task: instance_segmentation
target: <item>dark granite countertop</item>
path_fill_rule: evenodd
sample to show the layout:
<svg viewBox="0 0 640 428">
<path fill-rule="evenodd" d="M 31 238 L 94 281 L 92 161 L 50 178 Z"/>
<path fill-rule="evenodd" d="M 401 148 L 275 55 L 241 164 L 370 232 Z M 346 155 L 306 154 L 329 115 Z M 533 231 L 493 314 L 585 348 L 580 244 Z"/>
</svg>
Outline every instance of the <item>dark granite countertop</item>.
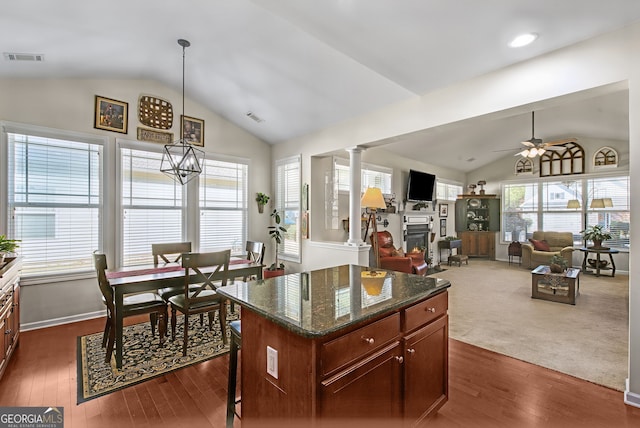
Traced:
<svg viewBox="0 0 640 428">
<path fill-rule="evenodd" d="M 344 265 L 308 272 L 290 274 L 269 279 L 235 283 L 218 289 L 218 292 L 243 307 L 243 310 L 251 310 L 299 335 L 306 337 L 321 337 L 374 317 L 389 313 L 442 291 L 450 286 L 449 281 L 432 277 L 424 277 L 354 265 Z"/>
</svg>

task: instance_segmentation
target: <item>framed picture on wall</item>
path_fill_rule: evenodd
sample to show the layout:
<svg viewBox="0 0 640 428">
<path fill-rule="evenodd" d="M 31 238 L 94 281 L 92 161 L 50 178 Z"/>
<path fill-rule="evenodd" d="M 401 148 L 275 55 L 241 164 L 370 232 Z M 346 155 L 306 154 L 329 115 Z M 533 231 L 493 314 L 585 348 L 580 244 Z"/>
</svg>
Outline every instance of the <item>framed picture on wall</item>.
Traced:
<svg viewBox="0 0 640 428">
<path fill-rule="evenodd" d="M 439 204 L 439 217 L 444 218 L 446 218 L 448 215 L 448 204 Z"/>
<path fill-rule="evenodd" d="M 95 107 L 94 128 L 127 134 L 128 130 L 128 103 L 95 95 Z"/>
<path fill-rule="evenodd" d="M 441 237 L 445 237 L 447 232 L 447 221 L 444 217 L 443 219 L 440 219 L 440 235 Z"/>
<path fill-rule="evenodd" d="M 183 133 L 180 137 L 184 136 L 184 140 L 189 143 L 194 145 L 204 147 L 204 120 L 186 116 L 181 115 L 181 122 Z"/>
</svg>

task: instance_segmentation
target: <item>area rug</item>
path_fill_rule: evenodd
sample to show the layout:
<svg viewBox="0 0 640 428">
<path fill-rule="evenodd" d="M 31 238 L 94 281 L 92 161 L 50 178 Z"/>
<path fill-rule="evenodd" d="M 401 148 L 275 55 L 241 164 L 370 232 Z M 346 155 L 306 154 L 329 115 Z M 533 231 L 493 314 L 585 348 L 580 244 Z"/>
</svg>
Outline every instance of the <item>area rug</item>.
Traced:
<svg viewBox="0 0 640 428">
<path fill-rule="evenodd" d="M 169 372 L 211 359 L 226 354 L 229 350 L 229 344 L 224 346 L 218 320 L 214 320 L 213 330 L 209 331 L 206 316 L 202 327 L 198 315 L 192 316 L 189 327 L 189 344 L 186 356 L 182 356 L 183 321 L 180 314 L 177 324 L 176 339 L 172 342 L 169 336 L 161 349 L 158 343 L 158 336 L 152 337 L 149 321 L 124 327 L 123 344 L 123 369 L 116 369 L 114 354 L 109 364 L 104 362 L 106 349 L 102 347 L 102 332 L 77 337 L 78 398 L 78 404 L 165 374 Z M 227 311 L 227 321 L 236 320 L 239 314 Z"/>
</svg>

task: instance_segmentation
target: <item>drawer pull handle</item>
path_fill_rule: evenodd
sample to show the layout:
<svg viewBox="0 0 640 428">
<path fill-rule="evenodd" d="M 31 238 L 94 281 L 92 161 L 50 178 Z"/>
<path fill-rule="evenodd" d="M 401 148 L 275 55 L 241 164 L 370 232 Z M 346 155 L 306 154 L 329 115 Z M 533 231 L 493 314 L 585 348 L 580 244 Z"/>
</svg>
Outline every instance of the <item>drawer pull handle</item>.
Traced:
<svg viewBox="0 0 640 428">
<path fill-rule="evenodd" d="M 407 348 L 407 352 L 409 355 L 413 355 L 415 353 L 415 349 L 411 348 L 409 348 L 408 350 Z"/>
<path fill-rule="evenodd" d="M 396 359 L 398 363 L 402 364 L 403 362 L 403 357 L 401 356 L 396 356 L 395 359 Z"/>
<path fill-rule="evenodd" d="M 431 313 L 435 313 L 436 311 L 437 310 L 433 307 L 428 307 L 430 308 L 426 308 L 426 311 Z"/>
<path fill-rule="evenodd" d="M 5 331 L 5 334 L 10 334 L 13 332 L 11 331 L 13 330 L 9 329 Z"/>
<path fill-rule="evenodd" d="M 363 341 L 370 345 L 374 344 L 375 341 L 374 338 L 370 338 L 362 337 Z"/>
</svg>

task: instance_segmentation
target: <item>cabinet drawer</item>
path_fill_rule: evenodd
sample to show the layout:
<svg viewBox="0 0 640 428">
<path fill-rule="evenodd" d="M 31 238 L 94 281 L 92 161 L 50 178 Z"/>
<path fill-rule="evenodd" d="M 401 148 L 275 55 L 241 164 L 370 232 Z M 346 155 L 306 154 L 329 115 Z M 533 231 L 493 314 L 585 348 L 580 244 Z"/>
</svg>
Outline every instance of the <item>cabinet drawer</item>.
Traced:
<svg viewBox="0 0 640 428">
<path fill-rule="evenodd" d="M 445 291 L 420 303 L 418 303 L 411 307 L 405 310 L 405 326 L 404 331 L 408 332 L 414 329 L 430 322 L 445 314 L 448 308 L 448 293 Z"/>
<path fill-rule="evenodd" d="M 397 337 L 400 332 L 400 316 L 396 313 L 338 338 L 323 344 L 321 348 L 321 370 L 323 376 L 335 370 L 380 348 Z"/>
</svg>

